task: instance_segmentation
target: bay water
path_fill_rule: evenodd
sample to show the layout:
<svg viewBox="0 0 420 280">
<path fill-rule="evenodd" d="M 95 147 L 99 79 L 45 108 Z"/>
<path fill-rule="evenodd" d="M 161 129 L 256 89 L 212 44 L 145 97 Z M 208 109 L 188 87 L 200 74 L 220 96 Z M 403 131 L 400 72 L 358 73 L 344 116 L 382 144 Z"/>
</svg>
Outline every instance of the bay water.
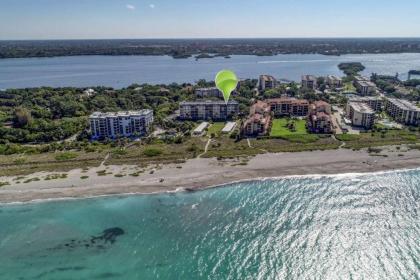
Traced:
<svg viewBox="0 0 420 280">
<path fill-rule="evenodd" d="M 187 59 L 174 59 L 168 56 L 80 56 L 41 58 L 28 58 L 0 59 L 0 89 L 35 87 L 43 86 L 60 87 L 68 86 L 81 87 L 107 86 L 117 88 L 126 87 L 134 83 L 168 84 L 174 82 L 180 83 L 189 82 L 193 83 L 201 79 L 213 80 L 216 73 L 222 69 L 230 69 L 236 72 L 241 79 L 250 78 L 256 78 L 261 74 L 270 74 L 280 79 L 300 81 L 301 75 L 310 74 L 319 76 L 334 75 L 342 76 L 343 74 L 337 67 L 340 62 L 361 62 L 367 69 L 362 73 L 369 76 L 372 72 L 391 75 L 399 73 L 402 80 L 407 78 L 409 70 L 420 70 L 420 53 L 398 53 L 394 54 L 357 54 L 337 56 L 328 56 L 317 54 L 286 54 L 274 56 L 265 56 L 235 55 L 228 59 L 221 57 L 196 60 L 192 57 Z"/>
</svg>

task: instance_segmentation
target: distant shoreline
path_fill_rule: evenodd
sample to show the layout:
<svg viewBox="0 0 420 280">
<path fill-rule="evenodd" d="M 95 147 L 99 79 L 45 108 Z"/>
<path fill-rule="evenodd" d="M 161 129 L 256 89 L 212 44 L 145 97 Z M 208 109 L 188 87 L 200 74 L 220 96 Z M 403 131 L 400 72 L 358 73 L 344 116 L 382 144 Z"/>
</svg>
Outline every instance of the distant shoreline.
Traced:
<svg viewBox="0 0 420 280">
<path fill-rule="evenodd" d="M 6 40 L 0 41 L 0 59 L 7 58 L 52 57 L 84 55 L 105 55 L 109 56 L 132 55 L 167 55 L 178 59 L 187 58 L 197 55 L 213 54 L 219 56 L 242 55 L 271 56 L 282 54 L 319 54 L 337 56 L 347 54 L 375 54 L 398 53 L 420 53 L 420 38 L 259 38 L 229 39 L 133 39 L 69 40 L 24 40 L 18 41 Z"/>
<path fill-rule="evenodd" d="M 112 196 L 139 195 L 172 193 L 182 191 L 191 192 L 210 188 L 221 187 L 240 182 L 267 179 L 277 179 L 289 176 L 314 176 L 337 175 L 352 173 L 363 173 L 420 168 L 420 150 L 412 150 L 407 153 L 403 157 L 399 156 L 399 150 L 387 147 L 383 153 L 384 156 L 370 156 L 366 150 L 354 151 L 346 149 L 293 153 L 261 154 L 249 160 L 248 165 L 237 165 L 234 160 L 219 161 L 213 158 L 207 159 L 192 159 L 182 164 L 173 164 L 157 166 L 150 166 L 138 177 L 129 177 L 129 173 L 137 170 L 138 166 L 124 165 L 113 165 L 106 168 L 110 175 L 104 176 L 97 176 L 98 171 L 105 167 L 96 167 L 84 172 L 79 169 L 69 171 L 67 179 L 51 180 L 47 181 L 42 179 L 24 184 L 17 184 L 14 179 L 18 176 L 0 178 L 0 181 L 9 180 L 11 185 L 0 187 L 0 205 L 6 204 L 76 199 Z M 40 178 L 60 172 L 40 172 L 24 177 L 29 178 Z M 82 180 L 80 176 L 88 176 L 87 180 Z M 125 174 L 121 177 L 115 177 L 114 174 Z"/>
</svg>

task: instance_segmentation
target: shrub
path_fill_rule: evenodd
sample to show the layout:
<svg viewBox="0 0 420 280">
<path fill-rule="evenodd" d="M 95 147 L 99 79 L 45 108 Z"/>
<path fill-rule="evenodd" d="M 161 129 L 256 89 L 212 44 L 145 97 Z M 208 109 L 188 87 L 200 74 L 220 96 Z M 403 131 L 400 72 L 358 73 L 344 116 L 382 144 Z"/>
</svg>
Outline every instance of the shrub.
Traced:
<svg viewBox="0 0 420 280">
<path fill-rule="evenodd" d="M 70 152 L 62 152 L 64 153 L 60 153 L 55 156 L 55 159 L 59 161 L 62 161 L 69 160 L 77 158 L 78 155 L 76 153 Z"/>
<path fill-rule="evenodd" d="M 162 151 L 160 149 L 154 148 L 149 148 L 144 150 L 143 154 L 149 157 L 153 157 L 158 156 L 162 154 Z"/>
</svg>

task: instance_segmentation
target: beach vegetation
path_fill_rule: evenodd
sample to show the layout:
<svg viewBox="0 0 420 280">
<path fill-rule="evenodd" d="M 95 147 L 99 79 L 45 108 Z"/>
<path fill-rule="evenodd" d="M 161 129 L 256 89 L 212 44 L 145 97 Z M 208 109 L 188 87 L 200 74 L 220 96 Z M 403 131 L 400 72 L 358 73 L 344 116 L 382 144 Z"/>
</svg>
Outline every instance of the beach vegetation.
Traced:
<svg viewBox="0 0 420 280">
<path fill-rule="evenodd" d="M 71 160 L 77 158 L 78 156 L 78 154 L 73 152 L 64 152 L 57 154 L 55 157 L 56 160 L 61 161 Z"/>
<path fill-rule="evenodd" d="M 148 148 L 143 151 L 144 155 L 148 156 L 149 157 L 154 157 L 158 156 L 162 154 L 162 150 L 155 148 Z"/>
</svg>

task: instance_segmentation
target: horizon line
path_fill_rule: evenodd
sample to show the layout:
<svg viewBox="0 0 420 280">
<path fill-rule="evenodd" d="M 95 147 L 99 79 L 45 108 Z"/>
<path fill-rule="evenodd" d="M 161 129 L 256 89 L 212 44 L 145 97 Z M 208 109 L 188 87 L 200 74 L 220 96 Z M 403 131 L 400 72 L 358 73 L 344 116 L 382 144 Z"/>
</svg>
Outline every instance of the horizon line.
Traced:
<svg viewBox="0 0 420 280">
<path fill-rule="evenodd" d="M 143 38 L 66 38 L 54 38 L 32 39 L 0 39 L 0 42 L 5 41 L 91 41 L 98 40 L 96 41 L 107 40 L 257 40 L 290 39 L 299 40 L 322 39 L 384 39 L 420 39 L 420 36 L 406 37 L 379 36 L 375 37 L 376 36 L 350 37 L 343 37 L 339 36 L 337 37 L 201 37 L 197 38 L 191 37 L 181 37 L 177 38 L 169 37 Z"/>
</svg>

